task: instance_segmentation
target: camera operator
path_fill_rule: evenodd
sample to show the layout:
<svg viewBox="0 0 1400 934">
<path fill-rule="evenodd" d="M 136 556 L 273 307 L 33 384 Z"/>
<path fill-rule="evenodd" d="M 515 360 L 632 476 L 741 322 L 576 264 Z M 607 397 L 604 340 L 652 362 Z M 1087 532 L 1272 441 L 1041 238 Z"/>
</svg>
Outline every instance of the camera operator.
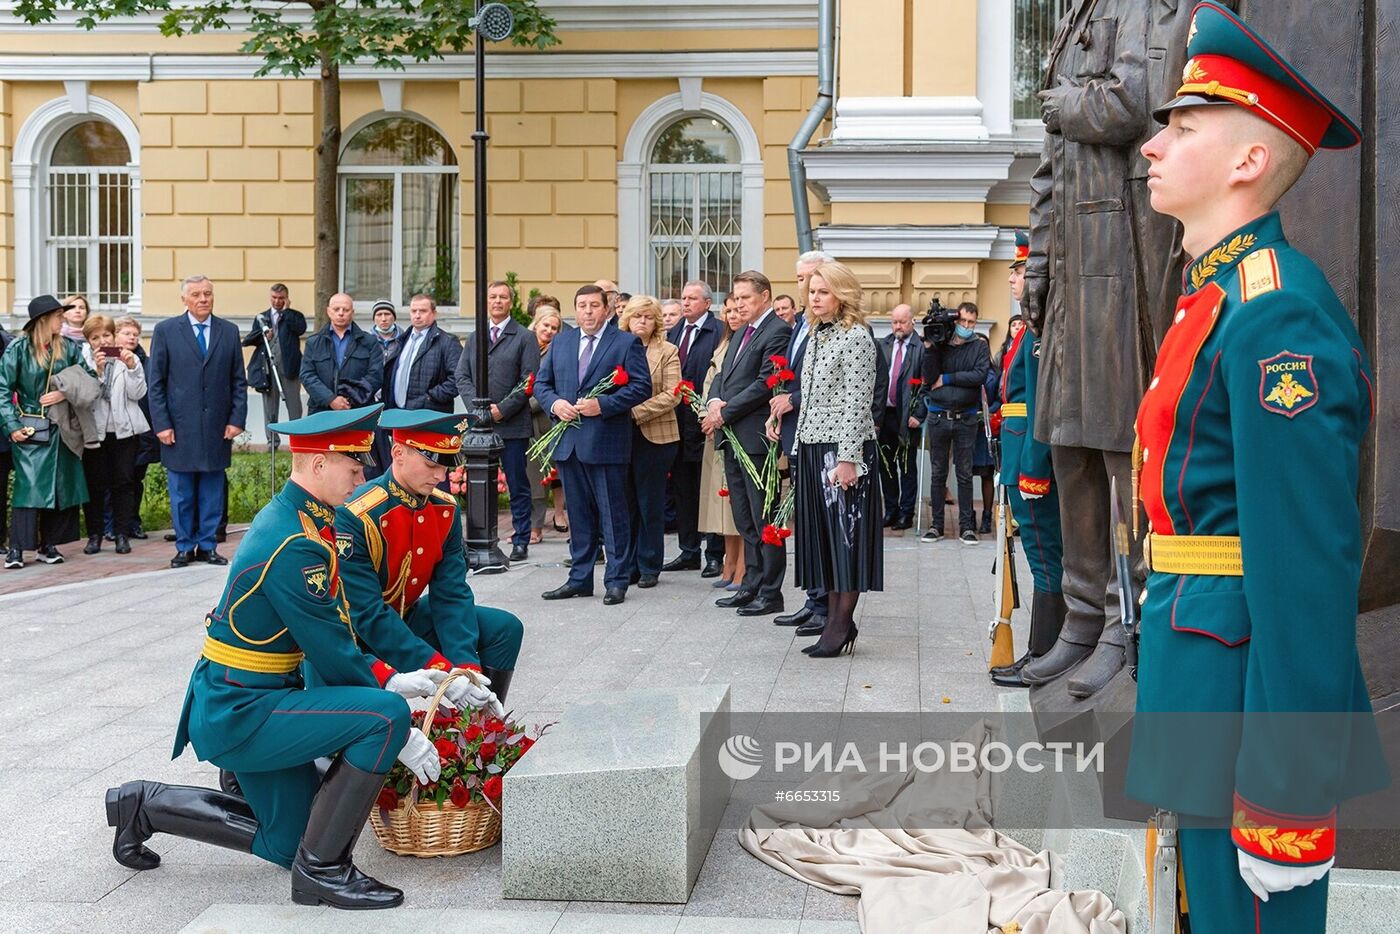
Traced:
<svg viewBox="0 0 1400 934">
<path fill-rule="evenodd" d="M 965 302 L 958 306 L 955 324 L 936 301 L 925 320 L 924 398 L 928 413 L 926 429 L 931 461 L 931 524 L 922 541 L 935 542 L 942 539 L 945 510 L 943 504 L 951 449 L 958 490 L 959 536 L 964 543 L 971 545 L 978 543 L 972 499 L 972 464 L 980 410 L 982 385 L 990 369 L 989 345 L 974 332 L 979 310 L 973 302 Z"/>
</svg>

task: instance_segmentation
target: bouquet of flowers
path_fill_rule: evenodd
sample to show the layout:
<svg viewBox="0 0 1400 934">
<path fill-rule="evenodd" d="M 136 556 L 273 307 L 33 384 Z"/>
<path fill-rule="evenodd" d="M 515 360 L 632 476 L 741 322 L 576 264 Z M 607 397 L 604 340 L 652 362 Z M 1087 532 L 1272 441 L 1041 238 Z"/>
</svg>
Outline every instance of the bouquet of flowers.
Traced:
<svg viewBox="0 0 1400 934">
<path fill-rule="evenodd" d="M 530 734 L 518 721 L 494 717 L 479 709 L 449 710 L 433 704 L 425 711 L 413 712 L 413 727 L 422 730 L 438 751 L 442 771 L 437 781 L 422 785 L 403 764 L 396 763 L 386 776 L 370 819 L 376 835 L 387 850 L 406 855 L 455 855 L 484 848 L 500 840 L 500 807 L 503 777 L 552 724 L 535 728 Z"/>
<path fill-rule="evenodd" d="M 764 491 L 763 513 L 768 514 L 778 496 L 781 483 L 778 465 L 780 454 L 778 443 L 770 441 L 761 474 L 762 478 L 760 485 Z M 789 384 L 796 379 L 795 372 L 789 368 L 789 361 L 781 355 L 771 355 L 769 359 L 773 366 L 773 372 L 765 381 L 773 397 L 789 391 Z M 769 541 L 766 534 L 763 539 L 770 544 L 780 544 L 780 541 Z"/>
<path fill-rule="evenodd" d="M 577 418 L 570 421 L 559 421 L 552 425 L 549 431 L 536 440 L 527 450 L 527 456 L 536 461 L 542 472 L 547 472 L 551 467 L 554 452 L 563 436 L 564 430 L 581 427 L 581 420 Z M 623 366 L 618 365 L 606 376 L 597 383 L 583 398 L 592 400 L 615 387 L 626 385 L 631 379 Z M 533 390 L 533 380 L 529 381 Z"/>
<path fill-rule="evenodd" d="M 756 485 L 762 486 L 764 482 L 763 477 L 739 442 L 730 426 L 721 426 L 720 431 L 722 436 L 728 443 L 742 469 Z M 700 399 L 692 381 L 682 379 L 673 390 L 674 394 L 690 407 L 698 419 L 702 420 L 708 415 L 708 411 Z M 721 489 L 720 496 L 728 496 L 727 489 Z"/>
<path fill-rule="evenodd" d="M 772 523 L 765 525 L 761 534 L 761 538 L 764 543 L 775 546 L 779 546 L 792 535 L 792 529 L 788 527 L 795 507 L 795 486 L 790 484 L 774 514 Z"/>
</svg>

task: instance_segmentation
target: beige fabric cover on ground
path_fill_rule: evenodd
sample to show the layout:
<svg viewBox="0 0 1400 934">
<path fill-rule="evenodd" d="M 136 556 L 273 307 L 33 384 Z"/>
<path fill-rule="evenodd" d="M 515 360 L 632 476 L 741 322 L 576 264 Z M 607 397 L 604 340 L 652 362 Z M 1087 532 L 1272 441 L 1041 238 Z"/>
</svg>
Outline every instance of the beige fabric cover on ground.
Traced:
<svg viewBox="0 0 1400 934">
<path fill-rule="evenodd" d="M 1107 896 L 1097 891 L 1067 892 L 1049 890 L 1050 852 L 1035 853 L 985 824 L 990 811 L 992 776 L 985 773 L 919 772 L 819 774 L 801 786 L 804 791 L 840 791 L 839 802 L 766 804 L 755 807 L 738 835 L 742 846 L 759 859 L 794 877 L 834 893 L 860 895 L 859 917 L 863 934 L 985 934 L 998 931 L 1023 934 L 1126 934 L 1126 921 Z M 962 738 L 982 744 L 990 731 L 985 721 Z"/>
</svg>

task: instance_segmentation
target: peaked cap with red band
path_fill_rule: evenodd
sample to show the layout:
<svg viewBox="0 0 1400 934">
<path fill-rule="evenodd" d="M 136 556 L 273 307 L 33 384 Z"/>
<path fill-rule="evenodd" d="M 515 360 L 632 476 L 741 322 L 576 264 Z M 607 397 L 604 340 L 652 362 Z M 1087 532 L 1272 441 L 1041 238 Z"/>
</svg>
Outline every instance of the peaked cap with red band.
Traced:
<svg viewBox="0 0 1400 934">
<path fill-rule="evenodd" d="M 347 410 L 328 410 L 298 419 L 275 423 L 266 426 L 272 431 L 285 437 L 292 453 L 341 453 L 352 457 L 367 466 L 374 466 L 374 461 L 370 452 L 373 444 L 374 428 L 383 405 L 376 404 Z"/>
<path fill-rule="evenodd" d="M 1353 122 L 1315 88 L 1294 67 L 1235 14 L 1219 4 L 1205 0 L 1193 10 L 1182 84 L 1175 98 L 1154 111 L 1154 118 L 1166 124 L 1170 110 L 1186 107 L 1237 105 L 1285 131 L 1311 155 L 1318 149 L 1347 149 L 1361 142 L 1361 132 Z"/>
<path fill-rule="evenodd" d="M 446 414 L 433 410 L 391 409 L 384 411 L 379 421 L 380 428 L 391 432 L 393 442 L 411 447 L 430 460 L 442 464 L 459 452 L 467 425 L 464 417 L 458 414 Z"/>
<path fill-rule="evenodd" d="M 1017 229 L 1014 233 L 1014 240 L 1015 246 L 1014 260 L 1010 267 L 1013 268 L 1026 264 L 1028 260 L 1030 249 L 1029 236 L 1025 230 Z"/>
</svg>

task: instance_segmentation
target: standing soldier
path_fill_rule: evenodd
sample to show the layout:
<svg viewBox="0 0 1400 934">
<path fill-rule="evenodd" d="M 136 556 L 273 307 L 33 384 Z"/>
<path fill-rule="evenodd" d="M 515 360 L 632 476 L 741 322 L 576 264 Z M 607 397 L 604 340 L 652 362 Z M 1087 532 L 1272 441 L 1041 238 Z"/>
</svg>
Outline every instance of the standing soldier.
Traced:
<svg viewBox="0 0 1400 934">
<path fill-rule="evenodd" d="M 1232 12 L 1205 1 L 1194 9 L 1183 85 L 1155 115 L 1168 126 L 1146 144 L 1153 209 L 1183 221 L 1185 249 L 1194 257 L 1137 417 L 1134 465 L 1149 536 L 1144 550 L 1151 571 L 1143 611 L 1137 710 L 1127 788 L 1129 795 L 1180 815 L 1179 845 L 1193 933 L 1323 932 L 1339 802 L 1386 784 L 1355 637 L 1362 540 L 1357 497 L 1360 449 L 1374 410 L 1369 361 L 1350 318 L 1318 266 L 1288 243 L 1274 206 L 1297 180 L 1318 148 L 1345 149 L 1361 142 L 1357 127 Z M 1171 730 L 1166 714 L 1196 714 Z"/>
<path fill-rule="evenodd" d="M 383 475 L 362 486 L 338 512 L 336 544 L 356 632 L 380 659 L 372 664 L 377 678 L 387 686 L 399 665 L 410 669 L 442 670 L 453 666 L 475 670 L 485 676 L 481 687 L 460 678 L 450 686 L 462 685 L 466 695 L 452 703 L 491 708 L 500 717 L 523 637 L 522 621 L 505 610 L 477 605 L 469 584 L 460 519 L 454 498 L 438 488 L 459 451 L 463 432 L 462 417 L 428 410 L 387 409 L 378 424 L 392 438 L 391 463 Z"/>
<path fill-rule="evenodd" d="M 245 796 L 202 788 L 133 780 L 106 792 L 107 820 L 116 830 L 112 853 L 121 865 L 142 870 L 158 867 L 161 858 L 143 845 L 154 833 L 162 832 L 252 853 L 292 870 L 292 896 L 295 903 L 359 909 L 396 907 L 404 894 L 362 873 L 352 862 L 353 847 L 396 756 L 424 782 L 437 779 L 440 765 L 436 750 L 421 732 L 410 729 L 409 709 L 403 698 L 380 688 L 353 634 L 336 551 L 334 511 L 361 481 L 379 406 L 330 412 L 269 426 L 287 438 L 293 457 L 291 480 L 254 520 L 234 559 L 222 597 L 207 616 L 203 654 L 192 674 L 173 749 L 176 757 L 191 743 L 200 758 L 235 773 Z M 302 662 L 315 667 L 329 687 L 304 688 Z M 314 759 L 336 756 L 323 780 L 319 778 Z"/>
<path fill-rule="evenodd" d="M 1032 429 L 1041 339 L 1023 327 L 1006 349 L 1001 386 L 1001 483 L 1006 487 L 1008 503 L 1020 530 L 1020 538 L 1034 581 L 1028 650 L 1010 666 L 990 669 L 990 677 L 994 684 L 1010 687 L 1029 686 L 1020 677 L 1023 666 L 1048 652 L 1057 640 L 1067 609 L 1061 589 L 1062 549 L 1058 491 L 1053 482 L 1049 445 L 1035 439 Z M 1016 254 L 1009 278 L 1013 298 L 1020 303 L 1024 292 L 1024 272 L 1029 250 L 1029 238 L 1024 230 L 1015 233 Z"/>
</svg>

